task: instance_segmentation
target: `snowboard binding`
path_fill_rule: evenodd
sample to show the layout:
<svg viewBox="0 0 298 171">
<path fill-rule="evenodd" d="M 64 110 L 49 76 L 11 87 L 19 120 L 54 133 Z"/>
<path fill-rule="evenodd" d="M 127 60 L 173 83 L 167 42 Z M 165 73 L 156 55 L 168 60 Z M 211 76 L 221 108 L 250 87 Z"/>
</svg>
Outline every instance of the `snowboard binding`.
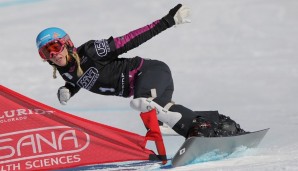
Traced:
<svg viewBox="0 0 298 171">
<path fill-rule="evenodd" d="M 242 129 L 241 130 L 240 125 L 228 117 L 224 115 L 219 114 L 219 117 L 217 121 L 212 121 L 208 120 L 203 117 L 197 117 L 193 120 L 193 124 L 192 125 L 188 132 L 187 138 L 190 137 L 223 137 L 239 135 L 247 133 Z"/>
<path fill-rule="evenodd" d="M 215 126 L 214 123 L 211 122 L 206 120 L 202 117 L 198 117 L 193 120 L 193 125 L 189 130 L 187 137 L 215 137 L 216 134 L 214 130 Z"/>
</svg>

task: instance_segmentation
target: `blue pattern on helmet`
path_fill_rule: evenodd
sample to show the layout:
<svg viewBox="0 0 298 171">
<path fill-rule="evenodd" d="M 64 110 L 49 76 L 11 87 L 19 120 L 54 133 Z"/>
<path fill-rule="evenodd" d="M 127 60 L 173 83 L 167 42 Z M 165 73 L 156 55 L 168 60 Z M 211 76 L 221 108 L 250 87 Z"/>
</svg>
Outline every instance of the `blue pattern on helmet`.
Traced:
<svg viewBox="0 0 298 171">
<path fill-rule="evenodd" d="M 36 39 L 36 44 L 38 49 L 39 49 L 43 46 L 49 42 L 54 40 L 57 39 L 62 38 L 68 34 L 63 30 L 59 28 L 55 27 L 51 27 L 46 29 L 45 29 L 39 33 Z"/>
</svg>

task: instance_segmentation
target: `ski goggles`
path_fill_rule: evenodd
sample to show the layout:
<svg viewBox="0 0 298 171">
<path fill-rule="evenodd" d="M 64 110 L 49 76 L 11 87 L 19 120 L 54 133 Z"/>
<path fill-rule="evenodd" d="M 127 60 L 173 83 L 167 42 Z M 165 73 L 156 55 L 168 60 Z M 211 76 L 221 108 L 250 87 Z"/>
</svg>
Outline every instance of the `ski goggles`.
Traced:
<svg viewBox="0 0 298 171">
<path fill-rule="evenodd" d="M 39 49 L 39 53 L 40 55 L 43 59 L 48 60 L 52 58 L 53 58 L 53 56 L 58 54 L 61 53 L 66 45 L 64 40 L 62 39 L 56 39 L 54 40 L 50 42 L 49 42 L 43 46 Z"/>
</svg>

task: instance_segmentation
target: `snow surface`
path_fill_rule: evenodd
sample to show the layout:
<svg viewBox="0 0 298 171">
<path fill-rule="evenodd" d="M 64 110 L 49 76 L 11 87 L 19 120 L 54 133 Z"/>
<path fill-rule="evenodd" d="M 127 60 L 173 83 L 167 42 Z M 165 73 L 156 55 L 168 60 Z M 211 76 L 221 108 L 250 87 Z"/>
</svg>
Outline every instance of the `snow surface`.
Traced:
<svg viewBox="0 0 298 171">
<path fill-rule="evenodd" d="M 163 167 L 170 170 L 267 170 L 298 170 L 298 137 L 296 132 L 298 127 L 298 66 L 298 0 L 185 0 L 181 1 L 192 9 L 192 23 L 169 29 L 137 48 L 121 56 L 126 57 L 140 56 L 165 61 L 171 67 L 175 83 L 175 90 L 173 100 L 194 110 L 216 110 L 233 118 L 246 130 L 253 131 L 270 127 L 270 131 L 257 149 L 250 149 L 233 155 L 223 159 L 200 163 L 174 169 Z M 36 100 L 51 106 L 78 116 L 144 135 L 145 131 L 137 112 L 130 109 L 129 104 L 130 99 L 102 96 L 82 90 L 64 106 L 59 105 L 56 95 L 57 89 L 65 83 L 61 77 L 53 81 L 51 67 L 39 58 L 35 44 L 36 35 L 45 27 L 56 26 L 66 29 L 75 44 L 79 45 L 91 39 L 100 39 L 112 36 L 120 36 L 162 17 L 180 1 L 172 0 L 149 1 L 143 0 L 62 0 L 0 0 L 0 41 L 1 61 L 0 84 Z M 85 170 L 159 170 L 160 166 L 156 164 L 123 166 L 114 164 L 115 168 L 102 166 L 79 168 Z M 165 141 L 168 154 L 172 157 L 184 140 L 180 137 L 166 137 Z"/>
</svg>

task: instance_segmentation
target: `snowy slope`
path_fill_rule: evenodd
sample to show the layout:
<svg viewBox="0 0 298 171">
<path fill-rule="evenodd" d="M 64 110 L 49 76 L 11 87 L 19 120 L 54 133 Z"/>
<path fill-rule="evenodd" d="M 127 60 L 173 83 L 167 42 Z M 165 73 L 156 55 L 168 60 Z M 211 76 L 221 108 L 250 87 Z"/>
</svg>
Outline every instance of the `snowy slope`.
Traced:
<svg viewBox="0 0 298 171">
<path fill-rule="evenodd" d="M 222 113 L 230 116 L 241 124 L 244 129 L 251 131 L 270 127 L 271 129 L 259 148 L 236 154 L 224 160 L 201 163 L 179 168 L 172 170 L 294 170 L 298 170 L 298 137 L 295 133 L 298 127 L 298 109 L 297 105 L 298 83 L 298 0 L 186 0 L 182 2 L 192 8 L 192 23 L 183 25 L 167 30 L 141 46 L 121 56 L 128 57 L 139 56 L 158 59 L 167 62 L 172 69 L 175 85 L 174 101 L 196 110 L 218 110 Z M 180 1 L 172 0 L 151 1 L 141 0 L 85 0 L 0 0 L 0 41 L 1 61 L 0 84 L 10 88 L 27 96 L 46 104 L 82 117 L 141 134 L 146 133 L 137 112 L 129 108 L 129 99 L 101 96 L 82 90 L 64 106 L 59 105 L 56 95 L 56 90 L 64 83 L 60 77 L 56 80 L 52 80 L 52 69 L 47 63 L 43 63 L 38 55 L 35 44 L 35 39 L 40 30 L 50 26 L 57 26 L 65 29 L 70 35 L 74 43 L 78 45 L 88 40 L 106 38 L 113 36 L 120 36 L 162 17 Z M 180 137 L 167 137 L 165 140 L 168 153 L 172 156 L 184 140 Z M 133 166 L 129 169 L 154 169 L 155 165 L 149 167 Z"/>
</svg>

